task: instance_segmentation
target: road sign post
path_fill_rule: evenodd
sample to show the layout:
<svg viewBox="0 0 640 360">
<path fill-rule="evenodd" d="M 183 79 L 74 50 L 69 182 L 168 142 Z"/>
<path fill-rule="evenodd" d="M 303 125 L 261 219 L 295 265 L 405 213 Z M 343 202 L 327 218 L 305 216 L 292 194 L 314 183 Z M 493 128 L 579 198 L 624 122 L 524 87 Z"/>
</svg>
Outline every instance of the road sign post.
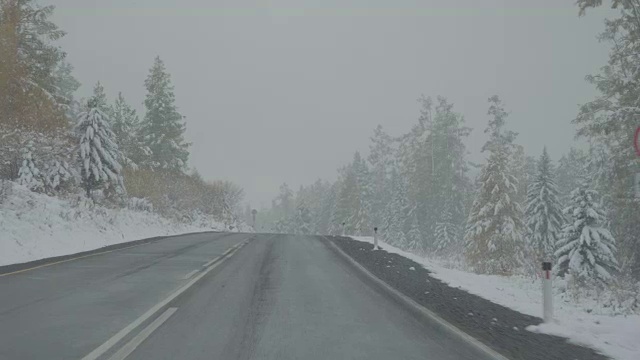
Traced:
<svg viewBox="0 0 640 360">
<path fill-rule="evenodd" d="M 344 238 L 345 234 L 345 228 L 346 224 L 344 221 L 342 224 L 342 235 Z"/>
<path fill-rule="evenodd" d="M 378 242 L 378 236 L 377 231 L 378 233 L 378 228 L 376 227 L 374 227 L 374 250 L 377 249 L 379 249 Z"/>
<path fill-rule="evenodd" d="M 552 282 L 552 276 L 551 272 L 552 266 L 551 262 L 542 262 L 543 278 L 543 318 L 545 323 L 550 323 L 553 319 L 553 305 Z"/>
</svg>

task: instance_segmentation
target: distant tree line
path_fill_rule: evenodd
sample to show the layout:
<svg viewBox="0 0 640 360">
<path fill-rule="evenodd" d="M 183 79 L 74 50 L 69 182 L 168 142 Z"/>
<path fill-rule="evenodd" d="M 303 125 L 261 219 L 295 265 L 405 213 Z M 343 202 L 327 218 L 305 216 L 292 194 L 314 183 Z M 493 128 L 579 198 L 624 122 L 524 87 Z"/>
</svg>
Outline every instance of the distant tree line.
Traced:
<svg viewBox="0 0 640 360">
<path fill-rule="evenodd" d="M 517 142 L 518 134 L 507 129 L 508 114 L 498 95 L 489 99 L 487 128 L 483 131 L 490 137 L 482 149 L 487 158 L 485 164 L 475 165 L 467 159 L 466 140 L 472 130 L 464 124 L 464 119 L 445 98 L 421 98 L 419 120 L 407 133 L 393 138 L 379 126 L 374 130 L 367 158 L 356 152 L 351 162 L 338 170 L 338 179 L 334 183 L 320 180 L 309 186 L 302 186 L 295 192 L 284 183 L 271 207 L 259 212 L 259 226 L 278 232 L 305 234 L 326 234 L 371 235 L 375 225 L 386 242 L 409 251 L 462 259 L 474 272 L 490 274 L 532 274 L 538 271 L 541 261 L 553 261 L 558 275 L 570 277 L 576 285 L 603 287 L 625 278 L 640 279 L 640 195 L 634 193 L 634 175 L 640 172 L 640 159 L 635 155 L 632 143 L 640 112 L 640 22 L 640 0 L 616 0 L 612 5 L 620 11 L 620 18 L 606 21 L 606 29 L 600 38 L 613 44 L 609 61 L 599 74 L 586 77 L 602 94 L 581 107 L 573 122 L 577 127 L 577 137 L 587 140 L 589 145 L 587 149 L 572 148 L 554 164 L 545 148 L 541 154 L 531 157 Z M 578 0 L 580 15 L 603 1 Z"/>
</svg>

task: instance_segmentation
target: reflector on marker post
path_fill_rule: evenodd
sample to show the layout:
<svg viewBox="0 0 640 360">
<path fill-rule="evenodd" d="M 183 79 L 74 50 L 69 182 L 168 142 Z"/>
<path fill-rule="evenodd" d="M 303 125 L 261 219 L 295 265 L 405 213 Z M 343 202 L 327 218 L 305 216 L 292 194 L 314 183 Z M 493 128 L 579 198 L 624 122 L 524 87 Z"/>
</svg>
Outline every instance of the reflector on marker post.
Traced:
<svg viewBox="0 0 640 360">
<path fill-rule="evenodd" d="M 545 323 L 551 322 L 553 318 L 552 289 L 552 276 L 551 272 L 552 266 L 551 262 L 542 262 L 543 278 L 543 318 Z"/>
<path fill-rule="evenodd" d="M 374 227 L 374 250 L 377 249 L 379 249 L 378 242 L 378 238 L 377 234 L 378 228 L 376 227 Z"/>
</svg>

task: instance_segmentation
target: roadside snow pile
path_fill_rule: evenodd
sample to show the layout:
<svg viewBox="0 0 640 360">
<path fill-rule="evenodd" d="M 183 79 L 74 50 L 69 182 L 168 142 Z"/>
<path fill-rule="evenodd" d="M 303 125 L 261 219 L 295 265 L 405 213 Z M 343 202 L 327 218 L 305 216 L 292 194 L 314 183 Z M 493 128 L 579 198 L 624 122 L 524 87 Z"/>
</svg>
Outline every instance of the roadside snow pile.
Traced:
<svg viewBox="0 0 640 360">
<path fill-rule="evenodd" d="M 119 243 L 151 237 L 209 230 L 222 230 L 222 224 L 199 221 L 190 225 L 173 222 L 154 213 L 127 209 L 113 209 L 92 205 L 81 196 L 73 200 L 64 200 L 32 192 L 25 187 L 12 183 L 11 190 L 0 199 L 0 266 L 81 252 Z"/>
<path fill-rule="evenodd" d="M 616 315 L 614 309 L 604 307 L 594 299 L 580 299 L 580 301 L 574 301 L 557 292 L 554 296 L 554 314 L 556 322 L 552 324 L 531 325 L 526 329 L 530 331 L 566 337 L 573 343 L 594 348 L 615 359 L 622 360 L 636 360 L 640 358 L 640 315 Z M 538 317 L 542 317 L 542 300 L 541 283 L 528 278 L 517 276 L 510 277 L 490 275 L 481 275 L 448 268 L 437 260 L 425 258 L 399 249 L 380 241 L 383 250 L 403 256 L 418 263 L 431 272 L 430 275 L 452 286 L 469 292 L 522 313 Z M 373 243 L 373 237 L 353 237 L 354 240 Z"/>
</svg>

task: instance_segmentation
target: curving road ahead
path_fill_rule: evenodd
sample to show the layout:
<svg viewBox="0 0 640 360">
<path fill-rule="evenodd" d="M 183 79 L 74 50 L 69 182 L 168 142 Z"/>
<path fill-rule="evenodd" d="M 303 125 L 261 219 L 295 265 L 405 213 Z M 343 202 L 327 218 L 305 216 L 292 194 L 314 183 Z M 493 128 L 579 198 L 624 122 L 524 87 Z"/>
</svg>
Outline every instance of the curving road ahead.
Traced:
<svg viewBox="0 0 640 360">
<path fill-rule="evenodd" d="M 22 272 L 0 276 L 0 359 L 131 359 L 397 359 L 482 359 L 483 355 L 466 343 L 413 316 L 410 312 L 387 295 L 372 287 L 348 264 L 334 253 L 321 237 L 260 234 L 213 234 L 209 233 L 180 236 Z"/>
</svg>

